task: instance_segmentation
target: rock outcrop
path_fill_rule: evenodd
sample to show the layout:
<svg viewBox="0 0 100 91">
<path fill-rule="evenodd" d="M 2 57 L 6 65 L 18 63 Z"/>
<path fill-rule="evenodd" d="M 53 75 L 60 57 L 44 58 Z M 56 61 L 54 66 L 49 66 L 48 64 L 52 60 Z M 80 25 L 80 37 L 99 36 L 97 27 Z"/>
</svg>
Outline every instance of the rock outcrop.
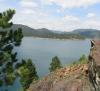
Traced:
<svg viewBox="0 0 100 91">
<path fill-rule="evenodd" d="M 51 73 L 47 76 L 37 82 L 35 83 L 37 84 L 31 84 L 29 89 L 27 90 L 30 91 L 91 91 L 90 84 L 88 79 L 87 68 L 88 70 L 88 65 L 86 64 L 77 64 L 79 65 L 75 65 L 59 69 L 52 73 Z"/>
<path fill-rule="evenodd" d="M 92 40 L 91 42 L 91 46 L 89 58 L 88 63 L 78 64 L 74 64 L 76 65 L 69 66 L 59 69 L 54 72 L 51 73 L 47 76 L 46 76 L 40 80 L 36 82 L 35 83 L 30 85 L 30 88 L 26 91 L 100 91 L 100 41 L 98 40 Z"/>
<path fill-rule="evenodd" d="M 100 91 L 100 40 L 92 40 L 91 42 L 91 46 L 89 58 L 88 69 L 89 73 L 88 71 L 89 75 L 89 79 L 92 84 L 92 85 L 95 89 L 95 91 Z"/>
</svg>

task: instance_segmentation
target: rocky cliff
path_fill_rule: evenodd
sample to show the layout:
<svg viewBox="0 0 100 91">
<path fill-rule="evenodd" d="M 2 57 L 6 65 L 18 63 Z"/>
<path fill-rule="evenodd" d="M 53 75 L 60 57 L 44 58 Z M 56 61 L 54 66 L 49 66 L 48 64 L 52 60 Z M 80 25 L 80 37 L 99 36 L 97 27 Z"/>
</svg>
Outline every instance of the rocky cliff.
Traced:
<svg viewBox="0 0 100 91">
<path fill-rule="evenodd" d="M 88 69 L 89 73 L 88 71 L 89 78 L 90 83 L 91 81 L 93 88 L 94 86 L 95 91 L 100 91 L 100 40 L 92 40 L 91 42 L 91 46 L 89 58 Z"/>
<path fill-rule="evenodd" d="M 88 68 L 87 64 L 77 64 L 79 65 L 75 65 L 59 69 L 60 70 L 57 70 L 49 75 L 40 80 L 35 84 L 31 84 L 30 89 L 29 87 L 28 91 L 91 91 L 90 89 L 89 82 L 87 76 L 87 72 L 86 72 Z"/>
<path fill-rule="evenodd" d="M 82 63 L 76 64 L 69 66 L 59 69 L 54 72 L 51 73 L 47 76 L 46 76 L 40 80 L 30 85 L 30 88 L 26 91 L 100 91 L 100 41 L 98 40 L 92 40 L 91 42 L 91 46 L 89 58 L 87 59 L 89 59 L 87 63 Z"/>
</svg>

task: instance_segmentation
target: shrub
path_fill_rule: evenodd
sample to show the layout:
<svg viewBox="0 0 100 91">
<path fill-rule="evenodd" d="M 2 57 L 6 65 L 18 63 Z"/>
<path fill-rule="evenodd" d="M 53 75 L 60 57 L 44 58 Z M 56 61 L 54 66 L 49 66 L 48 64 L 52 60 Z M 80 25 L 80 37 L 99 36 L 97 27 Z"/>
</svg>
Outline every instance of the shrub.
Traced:
<svg viewBox="0 0 100 91">
<path fill-rule="evenodd" d="M 56 56 L 52 58 L 52 62 L 51 62 L 49 70 L 51 71 L 49 72 L 55 71 L 57 69 L 61 68 L 62 66 L 60 61 L 58 57 Z"/>
</svg>

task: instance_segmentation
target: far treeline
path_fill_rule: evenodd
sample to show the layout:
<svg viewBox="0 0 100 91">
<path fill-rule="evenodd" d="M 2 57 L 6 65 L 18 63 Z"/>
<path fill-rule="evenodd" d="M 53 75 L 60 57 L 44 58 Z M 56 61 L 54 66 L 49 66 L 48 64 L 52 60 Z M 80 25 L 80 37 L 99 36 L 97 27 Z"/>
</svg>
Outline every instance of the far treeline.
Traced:
<svg viewBox="0 0 100 91">
<path fill-rule="evenodd" d="M 15 30 L 19 28 L 19 26 L 22 30 L 22 32 L 25 37 L 29 37 L 27 36 L 31 37 L 29 36 L 34 37 L 46 38 L 59 39 L 84 39 L 89 38 L 87 39 L 96 38 L 100 38 L 100 30 L 94 29 L 77 29 L 70 32 L 66 32 L 68 31 L 67 29 L 64 33 L 62 29 L 62 31 L 57 31 L 46 29 L 47 28 L 35 29 L 31 28 L 25 25 L 17 24 L 13 24 L 10 28 L 2 29 L 0 27 L 0 31 L 4 30 L 5 32 L 5 30 L 8 31 L 11 29 L 14 31 Z"/>
</svg>

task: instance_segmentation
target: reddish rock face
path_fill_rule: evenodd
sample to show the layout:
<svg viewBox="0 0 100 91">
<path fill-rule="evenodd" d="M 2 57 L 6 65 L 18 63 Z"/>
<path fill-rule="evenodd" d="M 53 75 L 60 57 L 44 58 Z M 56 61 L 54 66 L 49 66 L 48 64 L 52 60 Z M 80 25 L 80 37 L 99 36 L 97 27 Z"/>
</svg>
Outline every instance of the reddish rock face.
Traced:
<svg viewBox="0 0 100 91">
<path fill-rule="evenodd" d="M 92 40 L 91 43 L 91 48 L 89 58 L 89 62 L 88 67 L 89 65 L 88 69 L 89 73 L 89 79 L 95 89 L 95 91 L 100 91 L 100 40 Z"/>
<path fill-rule="evenodd" d="M 87 70 L 87 64 L 78 64 L 80 65 L 75 65 L 71 67 L 68 67 L 62 68 L 58 70 L 57 70 L 53 73 L 45 77 L 39 81 L 35 84 L 33 86 L 31 83 L 30 89 L 29 87 L 28 91 L 91 91 L 90 89 L 90 85 L 88 80 L 88 76 L 87 78 L 85 71 Z"/>
<path fill-rule="evenodd" d="M 96 65 L 100 66 L 100 40 L 92 40 L 91 43 L 91 47 L 90 56 L 92 60 L 96 63 Z"/>
<path fill-rule="evenodd" d="M 100 40 L 99 39 L 95 39 L 90 41 L 92 42 L 94 46 L 99 46 L 100 44 Z"/>
<path fill-rule="evenodd" d="M 66 80 L 64 81 L 66 82 L 62 81 L 54 85 L 54 88 L 51 88 L 53 89 L 49 91 L 83 91 L 82 88 L 83 88 L 83 84 L 81 80 L 77 79 L 78 80 L 72 80 L 68 82 Z"/>
<path fill-rule="evenodd" d="M 70 84 L 69 85 L 67 89 L 65 90 L 68 91 L 82 91 L 82 82 L 81 82 L 75 81 L 77 82 L 74 82 Z"/>
</svg>

